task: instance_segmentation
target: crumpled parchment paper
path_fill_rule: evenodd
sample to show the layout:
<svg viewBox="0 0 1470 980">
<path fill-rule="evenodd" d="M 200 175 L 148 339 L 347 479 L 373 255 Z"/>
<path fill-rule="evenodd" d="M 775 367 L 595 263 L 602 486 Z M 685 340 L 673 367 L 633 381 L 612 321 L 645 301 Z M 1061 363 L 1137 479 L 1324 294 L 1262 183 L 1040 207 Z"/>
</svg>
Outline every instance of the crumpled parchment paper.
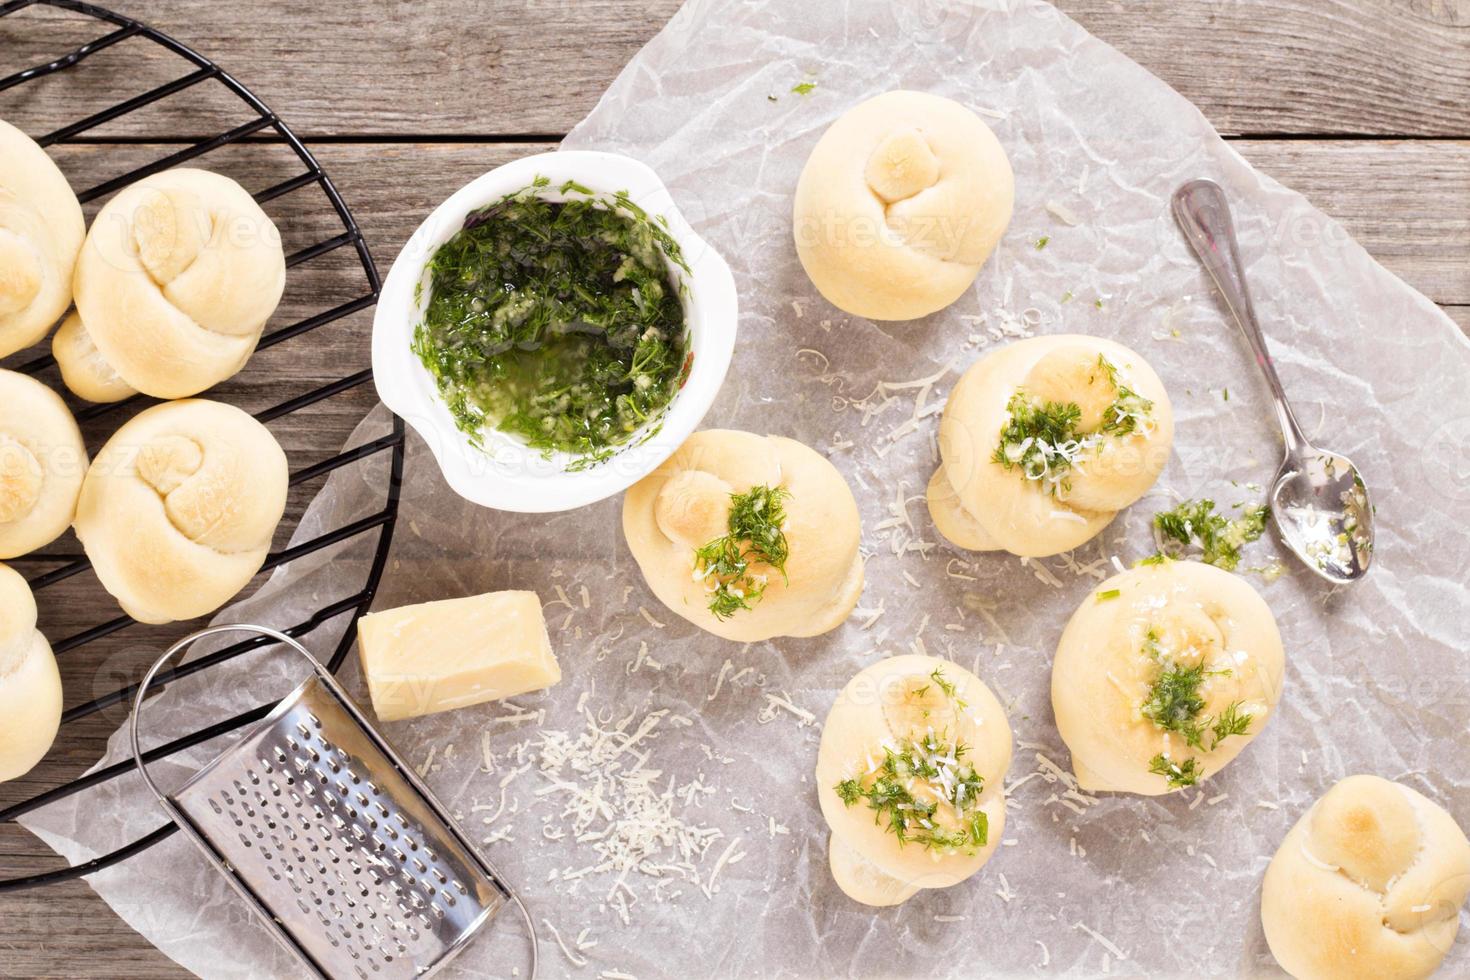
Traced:
<svg viewBox="0 0 1470 980">
<path fill-rule="evenodd" d="M 1470 693 L 1465 668 L 1470 345 L 1433 305 L 1375 263 L 1335 222 L 1248 165 L 1170 88 L 1039 0 L 939 3 L 694 0 L 630 64 L 565 145 L 630 153 L 655 168 L 695 227 L 731 262 L 741 290 L 740 338 L 727 383 L 705 423 L 794 436 L 829 454 L 857 492 L 870 559 L 860 613 L 826 637 L 738 646 L 700 633 L 660 607 L 644 586 L 619 534 L 619 499 L 552 517 L 495 513 L 464 503 L 445 487 L 422 443 L 411 440 L 400 522 L 379 606 L 509 588 L 540 592 L 565 676 L 551 692 L 385 727 L 532 905 L 546 976 L 1277 975 L 1259 929 L 1259 877 L 1288 826 L 1336 779 L 1361 770 L 1405 781 L 1470 823 L 1470 787 L 1461 771 Z M 1169 192 L 1196 175 L 1220 180 L 1233 200 L 1249 277 L 1282 374 L 1308 433 L 1360 463 L 1377 503 L 1378 551 L 1373 575 L 1350 591 L 1332 592 L 1267 539 L 1249 548 L 1245 565 L 1287 564 L 1279 581 L 1255 577 L 1286 637 L 1289 677 L 1279 713 L 1239 760 L 1199 789 L 1159 799 L 1074 800 L 1038 760 L 1070 761 L 1051 723 L 1050 659 L 1063 623 L 1114 554 L 1128 563 L 1154 550 L 1147 519 L 1176 494 L 1255 503 L 1278 463 L 1279 445 L 1263 384 L 1169 216 Z M 1075 555 L 1027 568 L 1012 557 L 958 553 L 936 537 L 920 496 L 935 463 L 935 410 L 959 372 L 1006 334 L 1068 331 L 1114 337 L 1146 355 L 1170 387 L 1177 418 L 1176 451 L 1156 490 Z M 970 881 L 879 912 L 850 903 L 831 882 L 812 775 L 820 722 L 837 691 L 861 665 L 918 646 L 973 668 L 1006 703 L 1017 740 L 1006 846 Z M 1018 184 L 1015 218 L 1002 244 L 962 301 L 923 322 L 877 325 L 844 316 L 818 298 L 794 258 L 789 215 L 797 173 L 822 129 L 859 100 L 899 86 L 946 94 L 984 113 L 1009 153 Z M 542 733 L 639 724 L 662 710 L 640 747 L 703 852 L 661 855 L 665 878 L 597 871 L 597 841 L 573 839 L 569 793 L 542 774 Z M 122 916 L 177 961 L 206 977 L 291 976 L 298 970 L 180 837 L 89 880 Z M 35 813 L 25 822 L 73 862 L 104 852 L 161 822 L 133 778 Z M 171 689 L 150 708 L 148 729 L 162 736 L 283 692 L 300 669 L 270 654 Z M 356 586 L 367 552 L 355 546 L 291 566 L 221 619 L 285 623 Z M 381 498 L 381 462 L 335 475 L 312 507 L 304 534 L 370 512 Z M 525 976 L 523 938 L 508 913 L 446 975 Z M 206 746 L 157 769 L 171 786 L 213 753 Z M 359 440 L 386 430 L 382 408 L 364 421 Z M 311 637 L 322 654 L 347 623 Z M 1457 948 L 1450 962 L 1470 970 L 1470 951 Z"/>
</svg>

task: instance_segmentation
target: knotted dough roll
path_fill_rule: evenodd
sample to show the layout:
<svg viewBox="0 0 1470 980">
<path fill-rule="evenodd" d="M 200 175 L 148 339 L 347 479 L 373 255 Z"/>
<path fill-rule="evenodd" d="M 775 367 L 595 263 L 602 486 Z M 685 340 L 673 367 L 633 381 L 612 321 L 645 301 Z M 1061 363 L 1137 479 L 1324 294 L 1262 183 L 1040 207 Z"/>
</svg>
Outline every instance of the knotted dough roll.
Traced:
<svg viewBox="0 0 1470 980">
<path fill-rule="evenodd" d="M 18 778 L 35 766 L 49 750 L 58 730 L 62 708 L 62 689 L 57 665 L 48 642 L 36 628 L 37 608 L 29 586 L 23 577 L 8 566 L 0 565 L 0 782 Z"/>
<path fill-rule="evenodd" d="M 1448 812 L 1415 790 L 1373 775 L 1354 775 L 1340 781 L 1318 800 L 1289 831 L 1267 869 L 1263 883 L 1261 916 L 1268 943 L 1279 964 L 1297 980 L 1417 980 L 1434 974 L 1452 947 L 1458 928 L 1460 911 L 1470 890 L 1470 841 Z"/>
<path fill-rule="evenodd" d="M 845 620 L 858 601 L 863 583 L 858 507 L 845 480 L 827 459 L 795 440 L 731 430 L 698 431 L 660 467 L 626 492 L 622 525 L 630 549 L 652 591 L 670 610 L 709 632 L 728 639 L 749 643 L 779 636 L 812 636 L 827 632 Z"/>
<path fill-rule="evenodd" d="M 250 415 L 230 405 L 197 399 L 165 403 L 144 411 L 122 426 L 100 451 L 82 488 L 74 527 L 100 580 L 130 616 L 148 624 L 195 618 L 215 610 L 247 584 L 263 564 L 287 499 L 287 458 L 270 432 Z"/>
<path fill-rule="evenodd" d="M 178 169 L 155 174 L 127 188 L 102 209 L 89 232 L 77 266 L 74 292 L 81 325 L 101 358 L 126 385 L 158 398 L 180 398 L 200 392 L 234 375 L 250 357 L 284 290 L 285 262 L 278 230 L 247 192 L 230 178 L 200 170 Z M 65 376 L 77 373 L 67 360 L 88 349 L 85 343 L 54 345 Z"/>
<path fill-rule="evenodd" d="M 852 900 L 873 906 L 898 905 L 923 888 L 942 888 L 958 884 L 977 872 L 990 858 L 1002 838 L 1006 818 L 1003 782 L 1012 754 L 1012 733 L 1001 705 L 982 681 L 952 661 L 912 654 L 882 660 L 857 673 L 838 696 L 824 724 L 815 772 L 820 807 L 830 829 L 829 862 L 836 883 Z"/>
<path fill-rule="evenodd" d="M 949 99 L 913 91 L 892 91 L 859 104 L 835 121 L 818 141 L 804 167 L 796 188 L 793 223 L 798 257 L 814 285 L 830 303 L 851 314 L 877 320 L 907 320 L 924 316 L 950 305 L 970 287 L 1009 223 L 1013 208 L 1014 178 L 1004 150 L 992 131 L 972 111 Z"/>
<path fill-rule="evenodd" d="M 1074 772 L 1082 789 L 1158 795 L 1202 781 L 1227 765 L 1265 728 L 1280 698 L 1285 663 L 1281 638 L 1270 609 L 1245 579 L 1208 564 L 1159 558 L 1109 579 L 1089 593 L 1067 624 L 1057 649 L 1052 672 L 1052 700 L 1059 732 L 1071 751 Z"/>
<path fill-rule="evenodd" d="M 941 465 L 928 485 L 928 507 L 939 531 L 956 545 L 973 550 L 1003 550 L 1020 556 L 1043 557 L 1073 549 L 1099 534 L 1119 512 L 1150 490 L 1169 457 L 1174 424 L 1168 396 L 1159 378 L 1140 356 L 1116 342 L 1084 335 L 1060 335 L 1022 340 L 995 351 L 973 364 L 955 385 L 944 410 L 939 432 Z"/>
<path fill-rule="evenodd" d="M 37 343 L 65 312 L 72 300 L 73 272 L 86 230 L 82 209 L 68 182 L 43 149 L 21 131 L 0 120 L 0 358 Z"/>
<path fill-rule="evenodd" d="M 61 398 L 47 386 L 24 374 L 0 369 L 0 468 L 0 558 L 19 557 L 46 545 L 63 533 L 72 521 L 87 465 L 87 455 L 79 428 Z"/>
</svg>

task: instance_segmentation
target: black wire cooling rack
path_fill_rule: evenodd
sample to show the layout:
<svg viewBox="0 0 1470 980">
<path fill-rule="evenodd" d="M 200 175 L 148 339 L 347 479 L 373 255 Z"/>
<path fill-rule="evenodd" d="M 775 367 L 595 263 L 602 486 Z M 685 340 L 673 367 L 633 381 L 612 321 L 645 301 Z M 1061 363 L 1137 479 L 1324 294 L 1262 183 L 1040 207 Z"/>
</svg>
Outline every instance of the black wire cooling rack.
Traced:
<svg viewBox="0 0 1470 980">
<path fill-rule="evenodd" d="M 158 45 L 194 66 L 194 71 L 35 138 L 43 147 L 61 143 L 165 99 L 208 84 L 219 86 L 244 103 L 253 116 L 246 122 L 77 193 L 84 204 L 107 196 L 151 174 L 193 161 L 256 134 L 284 142 L 304 166 L 305 171 L 253 195 L 262 204 L 315 185 L 323 195 L 313 206 L 328 205 L 341 225 L 341 233 L 287 255 L 287 268 L 296 268 L 330 252 L 351 246 L 360 262 L 365 287 L 361 295 L 264 334 L 258 351 L 293 342 L 306 343 L 311 332 L 376 304 L 381 284 L 375 264 L 356 222 L 327 174 L 290 128 L 258 98 L 216 64 L 166 34 L 105 9 L 76 0 L 15 0 L 0 3 L 0 20 L 32 6 L 47 6 L 89 16 L 109 31 L 55 60 L 0 78 L 0 92 L 71 69 L 99 51 L 133 38 Z M 385 452 L 391 455 L 383 507 L 375 513 L 268 556 L 265 571 L 360 535 L 377 534 L 376 548 L 362 589 L 332 602 L 283 632 L 301 638 L 339 616 L 365 612 L 377 589 L 390 547 L 402 478 L 404 427 L 395 417 L 391 434 L 305 466 L 292 459 L 291 486 L 300 486 L 344 466 Z M 170 822 L 122 848 L 77 866 L 0 882 L 0 893 L 77 878 L 118 863 L 163 840 L 178 829 Z M 95 771 L 0 810 L 0 824 L 11 824 L 26 813 L 134 771 L 132 760 Z M 255 414 L 263 424 L 294 413 L 320 412 L 327 401 L 371 381 L 370 369 L 345 376 Z M 59 565 L 27 579 L 37 593 L 91 568 L 85 555 L 45 551 L 11 560 L 14 565 Z M 146 762 L 162 759 L 265 717 L 274 702 L 218 722 L 144 753 Z M 177 680 L 233 659 L 272 642 L 265 636 L 226 647 L 158 675 L 159 682 Z M 57 657 L 135 625 L 131 617 L 119 616 L 52 642 Z M 130 684 L 64 711 L 59 741 L 67 737 L 68 724 L 133 698 L 138 684 Z M 150 400 L 141 395 L 115 404 L 86 406 L 75 411 L 79 422 L 115 418 L 114 429 Z M 347 629 L 328 664 L 335 673 L 352 645 L 355 631 Z M 34 376 L 55 366 L 49 354 L 13 368 Z M 184 633 L 196 627 L 179 623 Z"/>
</svg>

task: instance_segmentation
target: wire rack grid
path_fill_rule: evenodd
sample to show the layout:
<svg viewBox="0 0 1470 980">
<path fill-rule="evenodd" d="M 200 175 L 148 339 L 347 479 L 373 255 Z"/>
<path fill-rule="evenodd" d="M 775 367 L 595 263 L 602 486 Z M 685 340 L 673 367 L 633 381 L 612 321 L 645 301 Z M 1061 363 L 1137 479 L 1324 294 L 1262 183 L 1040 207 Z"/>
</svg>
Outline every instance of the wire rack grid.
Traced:
<svg viewBox="0 0 1470 980">
<path fill-rule="evenodd" d="M 43 148 L 61 144 L 164 100 L 214 85 L 245 104 L 249 120 L 78 192 L 82 204 L 101 199 L 151 174 L 192 162 L 258 134 L 253 144 L 289 147 L 305 170 L 253 195 L 262 206 L 297 191 L 319 188 L 318 208 L 325 204 L 342 231 L 287 255 L 287 269 L 298 268 L 339 249 L 352 248 L 360 265 L 363 287 L 361 294 L 262 335 L 257 351 L 292 343 L 309 343 L 312 332 L 375 305 L 382 282 L 361 231 L 330 178 L 292 130 L 253 93 L 209 59 L 162 32 L 98 6 L 74 0 L 15 0 L 0 3 L 0 21 L 29 7 L 52 7 L 93 18 L 107 32 L 55 59 L 0 78 L 0 92 L 71 70 L 98 52 L 132 39 L 157 45 L 194 67 L 186 74 L 34 138 Z M 262 570 L 267 571 L 331 546 L 376 533 L 375 549 L 361 589 L 331 602 L 282 632 L 299 639 L 340 616 L 365 613 L 376 592 L 390 548 L 402 478 L 404 427 L 396 417 L 390 434 L 307 464 L 292 459 L 291 487 L 300 487 L 352 463 L 388 453 L 389 460 L 381 510 L 270 554 Z M 0 882 L 0 894 L 77 878 L 126 860 L 171 835 L 178 828 L 169 822 L 129 844 L 83 864 Z M 263 424 L 294 414 L 320 411 L 329 401 L 371 381 L 371 369 L 349 374 L 254 413 Z M 131 759 L 76 778 L 0 810 L 1 826 L 41 807 L 134 772 Z M 46 590 L 91 568 L 85 554 L 46 550 L 10 561 L 17 566 L 56 566 L 26 576 L 42 605 Z M 147 762 L 166 758 L 265 717 L 276 706 L 273 702 L 217 722 L 145 752 Z M 163 684 L 207 670 L 274 642 L 259 636 L 224 647 L 158 675 Z M 130 617 L 120 615 L 52 642 L 58 658 L 135 625 Z M 60 740 L 67 737 L 67 725 L 133 698 L 139 685 L 132 683 L 64 710 Z M 114 428 L 152 400 L 140 395 L 114 404 L 77 406 L 78 422 L 101 420 Z M 36 376 L 55 366 L 48 354 L 15 365 L 12 369 Z M 335 673 L 351 646 L 354 632 L 346 629 L 327 666 Z M 177 624 L 186 633 L 196 625 Z"/>
</svg>

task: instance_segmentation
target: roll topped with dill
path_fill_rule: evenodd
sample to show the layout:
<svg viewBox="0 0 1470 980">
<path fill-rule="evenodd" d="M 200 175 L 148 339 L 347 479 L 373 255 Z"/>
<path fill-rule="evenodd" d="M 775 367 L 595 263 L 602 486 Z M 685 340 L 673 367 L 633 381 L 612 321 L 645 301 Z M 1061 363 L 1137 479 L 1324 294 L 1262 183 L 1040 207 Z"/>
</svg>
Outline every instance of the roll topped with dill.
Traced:
<svg viewBox="0 0 1470 980">
<path fill-rule="evenodd" d="M 1226 767 L 1265 728 L 1281 696 L 1284 662 L 1281 637 L 1269 607 L 1245 579 L 1210 565 L 1156 556 L 1102 583 L 1082 601 L 1063 632 L 1053 664 L 1052 699 L 1058 730 L 1071 751 L 1074 771 L 1083 790 L 1159 795 L 1198 784 Z"/>
<path fill-rule="evenodd" d="M 539 180 L 467 215 L 463 228 L 436 249 L 426 269 L 429 294 L 412 349 L 432 375 L 458 427 L 480 446 L 487 428 L 497 429 L 551 456 L 564 453 L 567 469 L 582 469 L 606 459 L 659 422 L 689 371 L 687 328 L 680 284 L 672 270 L 690 271 L 671 233 L 624 194 L 598 196 L 571 181 L 554 189 L 560 200 L 548 199 L 549 182 Z"/>
<path fill-rule="evenodd" d="M 824 724 L 816 769 L 819 803 L 830 829 L 829 862 L 836 884 L 853 900 L 873 906 L 898 905 L 922 889 L 950 887 L 974 875 L 989 859 L 1002 838 L 1005 820 L 1003 781 L 1012 753 L 1012 732 L 999 701 L 977 676 L 949 661 L 920 654 L 888 658 L 857 673 L 840 693 Z"/>
<path fill-rule="evenodd" d="M 937 529 L 956 545 L 973 550 L 1003 550 L 1016 555 L 1042 557 L 1073 549 L 1099 534 L 1119 512 L 1150 490 L 1169 457 L 1173 431 L 1172 409 L 1162 382 L 1141 356 L 1114 341 L 1079 334 L 1024 339 L 987 355 L 970 367 L 952 389 L 938 432 L 941 464 L 928 485 L 927 500 Z"/>
<path fill-rule="evenodd" d="M 712 634 L 744 643 L 782 636 L 814 636 L 838 627 L 856 605 L 864 582 L 857 503 L 842 476 L 828 460 L 796 440 L 732 430 L 706 430 L 694 434 L 662 465 L 626 492 L 622 522 L 627 543 L 651 590 L 670 610 Z"/>
</svg>

